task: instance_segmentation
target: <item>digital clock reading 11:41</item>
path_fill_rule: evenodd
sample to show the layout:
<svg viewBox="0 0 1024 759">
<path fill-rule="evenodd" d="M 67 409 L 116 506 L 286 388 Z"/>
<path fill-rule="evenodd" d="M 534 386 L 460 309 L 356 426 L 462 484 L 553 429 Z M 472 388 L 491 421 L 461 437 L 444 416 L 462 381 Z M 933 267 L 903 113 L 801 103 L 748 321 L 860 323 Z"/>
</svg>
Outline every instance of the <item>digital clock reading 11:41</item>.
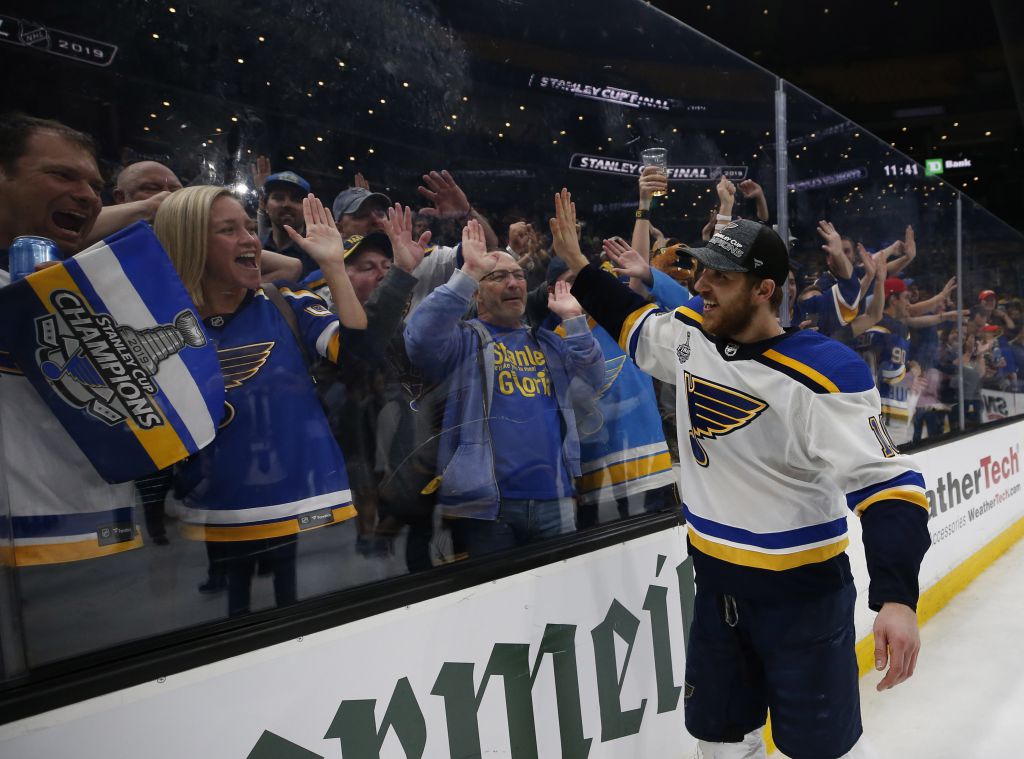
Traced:
<svg viewBox="0 0 1024 759">
<path fill-rule="evenodd" d="M 888 164 L 883 166 L 886 177 L 919 176 L 920 168 L 918 164 L 914 163 L 908 163 L 903 165 L 893 164 Z"/>
</svg>

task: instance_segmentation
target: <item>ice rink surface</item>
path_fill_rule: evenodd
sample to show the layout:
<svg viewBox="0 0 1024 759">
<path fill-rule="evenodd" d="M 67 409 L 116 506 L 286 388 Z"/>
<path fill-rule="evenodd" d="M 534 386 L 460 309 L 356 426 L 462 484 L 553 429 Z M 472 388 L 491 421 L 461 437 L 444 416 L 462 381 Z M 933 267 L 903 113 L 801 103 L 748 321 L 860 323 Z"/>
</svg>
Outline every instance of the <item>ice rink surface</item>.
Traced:
<svg viewBox="0 0 1024 759">
<path fill-rule="evenodd" d="M 870 673 L 861 680 L 863 723 L 874 748 L 882 759 L 917 757 L 924 759 L 1014 759 L 1024 756 L 1024 541 L 1020 541 L 923 626 L 921 633 L 922 649 L 916 673 L 909 681 L 881 694 L 874 689 L 882 673 Z"/>
</svg>

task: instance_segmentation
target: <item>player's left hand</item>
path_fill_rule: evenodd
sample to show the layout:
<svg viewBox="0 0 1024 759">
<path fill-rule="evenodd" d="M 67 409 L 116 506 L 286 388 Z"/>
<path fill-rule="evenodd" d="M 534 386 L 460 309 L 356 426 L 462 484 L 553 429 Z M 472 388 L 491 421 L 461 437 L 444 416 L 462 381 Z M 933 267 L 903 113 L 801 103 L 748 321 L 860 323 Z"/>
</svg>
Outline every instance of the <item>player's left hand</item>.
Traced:
<svg viewBox="0 0 1024 759">
<path fill-rule="evenodd" d="M 306 233 L 305 238 L 289 225 L 284 225 L 285 230 L 293 241 L 320 265 L 335 259 L 338 263 L 343 261 L 343 244 L 341 235 L 336 226 L 331 214 L 316 196 L 311 193 L 302 201 Z"/>
<path fill-rule="evenodd" d="M 890 602 L 884 604 L 876 617 L 873 628 L 875 647 L 875 668 L 880 671 L 888 665 L 888 671 L 875 688 L 879 691 L 884 691 L 906 680 L 913 675 L 915 669 L 920 648 L 920 640 L 916 612 L 905 604 Z"/>
</svg>

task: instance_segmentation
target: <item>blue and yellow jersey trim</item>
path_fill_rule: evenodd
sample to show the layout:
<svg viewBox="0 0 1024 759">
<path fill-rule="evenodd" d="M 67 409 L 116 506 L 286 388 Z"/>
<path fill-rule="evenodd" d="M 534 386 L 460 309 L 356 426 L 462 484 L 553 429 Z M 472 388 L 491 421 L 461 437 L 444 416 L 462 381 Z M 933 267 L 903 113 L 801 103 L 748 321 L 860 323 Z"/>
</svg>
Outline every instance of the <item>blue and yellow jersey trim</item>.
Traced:
<svg viewBox="0 0 1024 759">
<path fill-rule="evenodd" d="M 674 312 L 675 318 L 689 325 L 700 329 L 702 328 L 703 318 L 702 314 L 691 308 L 685 305 L 677 308 Z"/>
<path fill-rule="evenodd" d="M 642 307 L 637 309 L 628 315 L 623 322 L 617 343 L 621 349 L 630 356 L 635 356 L 635 345 L 639 335 L 639 328 L 647 316 L 658 311 L 658 307 L 653 304 L 647 304 Z M 634 350 L 630 350 L 632 346 Z"/>
<path fill-rule="evenodd" d="M 130 540 L 100 546 L 95 536 L 86 539 L 67 542 L 25 543 L 15 540 L 13 547 L 3 553 L 0 564 L 20 566 L 33 566 L 72 562 L 112 555 L 142 547 L 143 543 L 141 533 L 136 526 L 135 537 Z"/>
<path fill-rule="evenodd" d="M 765 351 L 754 359 L 763 365 L 779 371 L 819 394 L 850 393 L 863 392 L 874 388 L 874 382 L 869 369 L 859 356 L 843 344 L 812 331 L 799 331 L 792 334 Z"/>
<path fill-rule="evenodd" d="M 832 298 L 836 313 L 842 324 L 850 324 L 859 314 L 859 297 L 855 299 L 853 304 L 847 304 L 843 298 L 838 286 L 832 287 Z"/>
<path fill-rule="evenodd" d="M 845 517 L 821 524 L 770 533 L 757 533 L 727 525 L 694 515 L 684 504 L 689 540 L 696 549 L 709 556 L 736 565 L 776 571 L 782 571 L 825 561 L 844 552 L 849 543 Z"/>
<path fill-rule="evenodd" d="M 187 539 L 210 542 L 228 542 L 254 540 L 288 536 L 313 529 L 329 526 L 356 516 L 357 512 L 353 504 L 349 503 L 331 509 L 333 520 L 313 527 L 300 528 L 299 519 L 300 515 L 254 524 L 226 525 L 216 525 L 181 522 L 180 531 Z"/>
<path fill-rule="evenodd" d="M 665 445 L 664 450 L 655 454 L 638 456 L 606 465 L 584 474 L 576 480 L 577 490 L 581 496 L 600 489 L 645 479 L 654 475 L 667 472 L 671 474 L 672 464 L 670 455 Z"/>
<path fill-rule="evenodd" d="M 876 503 L 889 500 L 903 501 L 917 505 L 930 512 L 930 505 L 926 494 L 924 478 L 919 472 L 907 471 L 902 474 L 883 482 L 871 485 L 853 492 L 846 495 L 847 507 L 857 515 Z"/>
</svg>

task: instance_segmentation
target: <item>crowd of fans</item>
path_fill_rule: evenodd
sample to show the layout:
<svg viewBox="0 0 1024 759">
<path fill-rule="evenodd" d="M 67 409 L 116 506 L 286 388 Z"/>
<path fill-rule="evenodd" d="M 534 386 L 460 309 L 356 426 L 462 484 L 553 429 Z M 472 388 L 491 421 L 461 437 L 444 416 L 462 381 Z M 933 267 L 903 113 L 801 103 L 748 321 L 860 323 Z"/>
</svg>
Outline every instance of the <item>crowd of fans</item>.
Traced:
<svg viewBox="0 0 1024 759">
<path fill-rule="evenodd" d="M 174 540 L 168 521 L 208 546 L 209 570 L 202 592 L 228 590 L 230 614 L 248 612 L 250 581 L 257 570 L 273 573 L 278 604 L 296 600 L 295 547 L 306 517 L 328 526 L 353 517 L 358 530 L 357 551 L 370 558 L 402 546 L 409 571 L 509 548 L 604 521 L 678 506 L 672 463 L 677 451 L 673 397 L 629 361 L 617 341 L 593 322 L 570 293 L 572 274 L 550 252 L 545 221 L 516 215 L 489 219 L 477 210 L 450 172 L 429 171 L 418 188 L 425 205 L 416 212 L 380 192 L 362 174 L 325 209 L 305 178 L 292 171 L 275 171 L 263 156 L 254 167 L 259 208 L 248 208 L 227 189 L 190 185 L 161 162 L 141 161 L 119 169 L 108 205 L 101 205 L 102 181 L 91 138 L 62 124 L 13 113 L 0 122 L 0 269 L 7 270 L 6 249 L 19 234 L 54 239 L 65 258 L 137 220 L 151 223 L 191 295 L 221 358 L 232 413 L 214 443 L 187 462 L 137 484 L 149 537 L 159 545 Z M 981 389 L 1016 392 L 1024 353 L 1024 305 L 990 290 L 961 294 L 965 310 L 958 319 L 955 278 L 934 292 L 921 285 L 914 228 L 889 245 L 874 247 L 822 220 L 817 228 L 823 254 L 793 266 L 779 316 L 794 329 L 815 329 L 858 350 L 875 374 L 887 430 L 896 443 L 934 437 L 959 426 L 961 397 L 967 426 L 981 422 Z M 620 236 L 596 241 L 580 230 L 587 256 L 665 309 L 686 305 L 699 272 L 686 246 L 709 238 L 744 212 L 770 224 L 765 193 L 755 180 L 717 182 L 717 206 L 690 240 L 667 239 L 651 223 L 651 212 L 667 188 L 667 178 L 650 167 L 639 177 L 636 222 Z"/>
</svg>

